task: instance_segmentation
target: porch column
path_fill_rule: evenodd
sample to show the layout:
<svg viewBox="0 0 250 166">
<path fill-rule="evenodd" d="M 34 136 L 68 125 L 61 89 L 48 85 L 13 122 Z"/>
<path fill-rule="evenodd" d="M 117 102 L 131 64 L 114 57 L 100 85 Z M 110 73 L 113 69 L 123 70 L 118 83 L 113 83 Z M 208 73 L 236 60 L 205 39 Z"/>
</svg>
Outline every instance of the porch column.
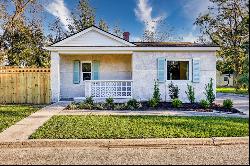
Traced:
<svg viewBox="0 0 250 166">
<path fill-rule="evenodd" d="M 58 52 L 51 52 L 51 101 L 54 102 L 58 102 L 60 99 L 60 57 Z"/>
</svg>

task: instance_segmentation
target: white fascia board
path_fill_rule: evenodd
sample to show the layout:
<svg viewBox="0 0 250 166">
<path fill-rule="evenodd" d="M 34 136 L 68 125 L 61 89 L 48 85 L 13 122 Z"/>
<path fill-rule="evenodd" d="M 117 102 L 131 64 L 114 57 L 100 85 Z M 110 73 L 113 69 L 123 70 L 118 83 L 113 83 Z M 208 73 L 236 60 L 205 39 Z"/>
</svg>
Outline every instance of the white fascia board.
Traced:
<svg viewBox="0 0 250 166">
<path fill-rule="evenodd" d="M 220 49 L 219 47 L 46 47 L 45 49 L 49 50 L 50 51 L 67 51 L 71 52 L 78 51 L 76 52 L 92 51 L 90 52 L 99 51 L 126 51 L 143 52 L 152 51 L 156 52 L 169 51 L 212 51 L 212 52 L 216 51 Z"/>
</svg>

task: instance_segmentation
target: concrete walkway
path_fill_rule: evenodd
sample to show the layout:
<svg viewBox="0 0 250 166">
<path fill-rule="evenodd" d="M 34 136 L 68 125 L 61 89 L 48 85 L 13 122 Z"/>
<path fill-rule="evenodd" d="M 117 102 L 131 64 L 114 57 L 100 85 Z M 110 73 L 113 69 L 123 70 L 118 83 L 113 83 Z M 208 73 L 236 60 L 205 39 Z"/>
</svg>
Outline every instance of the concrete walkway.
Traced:
<svg viewBox="0 0 250 166">
<path fill-rule="evenodd" d="M 232 94 L 228 93 L 217 93 L 216 99 L 216 103 L 221 104 L 223 103 L 223 100 L 227 99 L 231 99 L 233 102 L 235 108 L 244 113 L 248 115 L 249 117 L 249 96 L 247 95 Z"/>
<path fill-rule="evenodd" d="M 18 141 L 22 141 L 27 140 L 32 133 L 41 126 L 49 119 L 53 116 L 59 114 L 59 112 L 63 110 L 70 102 L 60 102 L 53 104 L 43 108 L 40 110 L 32 114 L 26 118 L 18 122 L 0 133 L 0 142 Z"/>
</svg>

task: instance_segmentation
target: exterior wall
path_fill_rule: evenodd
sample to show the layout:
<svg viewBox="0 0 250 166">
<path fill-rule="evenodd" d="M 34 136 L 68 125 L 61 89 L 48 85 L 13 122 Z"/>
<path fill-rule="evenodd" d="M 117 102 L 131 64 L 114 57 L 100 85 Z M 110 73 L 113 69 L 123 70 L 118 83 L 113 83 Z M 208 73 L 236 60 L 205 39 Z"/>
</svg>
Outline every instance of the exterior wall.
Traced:
<svg viewBox="0 0 250 166">
<path fill-rule="evenodd" d="M 100 80 L 132 80 L 132 65 L 131 61 L 132 59 L 131 55 L 117 55 L 115 54 L 111 55 L 60 55 L 60 98 L 64 98 L 84 97 L 85 93 L 84 91 L 85 87 L 84 83 L 81 77 L 81 83 L 79 84 L 73 84 L 73 61 L 75 60 L 86 61 L 91 61 L 96 60 L 100 61 Z"/>
<path fill-rule="evenodd" d="M 153 91 L 154 82 L 157 78 L 157 58 L 162 57 L 171 60 L 175 59 L 176 60 L 190 60 L 191 62 L 189 68 L 189 80 L 186 81 L 184 80 L 173 81 L 173 83 L 179 87 L 180 91 L 179 98 L 184 102 L 188 102 L 187 95 L 184 93 L 187 89 L 187 83 L 193 85 L 195 89 L 196 99 L 198 101 L 205 98 L 204 91 L 206 85 L 212 77 L 214 81 L 214 91 L 215 93 L 216 81 L 216 59 L 215 52 L 134 52 L 132 58 L 133 66 L 132 64 L 133 71 L 132 76 L 133 74 L 133 97 L 139 100 L 143 101 L 148 100 L 152 97 Z M 192 58 L 200 58 L 200 83 L 192 83 Z M 171 81 L 166 80 L 166 83 L 159 83 L 159 85 L 162 101 L 169 101 L 170 99 L 168 93 L 168 85 Z"/>
</svg>

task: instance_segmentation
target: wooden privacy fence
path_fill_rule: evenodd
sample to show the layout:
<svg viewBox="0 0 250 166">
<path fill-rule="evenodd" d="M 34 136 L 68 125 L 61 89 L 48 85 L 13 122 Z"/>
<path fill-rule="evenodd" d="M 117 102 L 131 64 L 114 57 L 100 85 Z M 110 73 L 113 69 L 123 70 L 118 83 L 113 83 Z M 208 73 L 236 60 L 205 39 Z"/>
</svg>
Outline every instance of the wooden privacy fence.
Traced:
<svg viewBox="0 0 250 166">
<path fill-rule="evenodd" d="M 50 103 L 50 69 L 46 68 L 31 68 L 9 67 L 5 67 L 7 66 L 1 67 L 0 65 L 0 103 L 19 103 L 42 104 L 46 104 Z"/>
</svg>

